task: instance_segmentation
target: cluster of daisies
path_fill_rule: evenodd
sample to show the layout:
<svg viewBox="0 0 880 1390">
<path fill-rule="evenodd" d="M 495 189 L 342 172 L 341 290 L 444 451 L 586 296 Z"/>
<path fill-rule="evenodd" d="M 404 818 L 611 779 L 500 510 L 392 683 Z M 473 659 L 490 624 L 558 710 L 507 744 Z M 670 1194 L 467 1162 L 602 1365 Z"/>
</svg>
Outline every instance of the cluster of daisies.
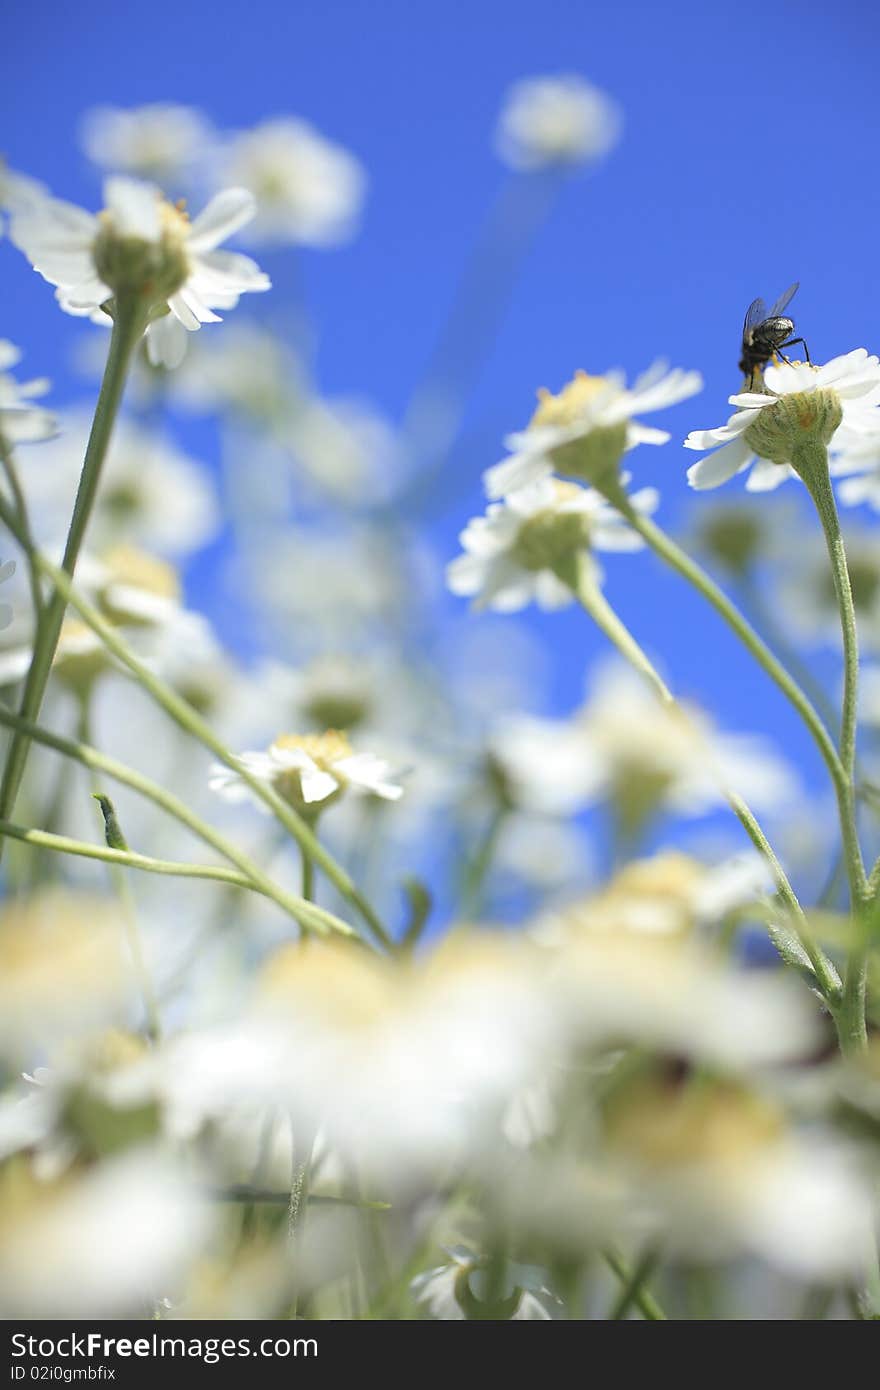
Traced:
<svg viewBox="0 0 880 1390">
<path fill-rule="evenodd" d="M 509 456 L 484 472 L 485 491 L 492 500 L 485 515 L 471 521 L 460 536 L 464 552 L 448 568 L 448 586 L 457 594 L 474 597 L 478 606 L 513 612 L 534 601 L 544 608 L 562 607 L 574 599 L 573 587 L 560 574 L 566 554 L 530 543 L 536 534 L 559 537 L 564 548 L 574 540 L 591 559 L 592 574 L 602 579 L 592 552 L 637 550 L 643 543 L 609 499 L 607 487 L 590 487 L 555 475 L 611 477 L 615 488 L 625 486 L 630 475 L 618 473 L 619 460 L 639 443 L 664 444 L 670 434 L 644 425 L 635 417 L 677 404 L 702 390 L 701 374 L 657 363 L 628 387 L 619 372 L 593 378 L 580 370 L 557 396 L 541 389 L 537 408 L 526 429 L 506 439 Z M 840 415 L 827 443 L 831 475 L 847 477 L 840 489 L 842 500 L 855 503 L 875 497 L 880 477 L 880 359 L 859 348 L 819 366 L 779 362 L 766 366 L 762 389 L 739 392 L 728 399 L 735 411 L 721 428 L 690 432 L 684 447 L 705 453 L 687 472 L 691 487 L 700 490 L 716 487 L 749 469 L 748 491 L 771 491 L 796 474 L 788 456 L 762 457 L 760 443 L 751 437 L 758 422 L 768 425 L 785 397 L 830 397 Z M 657 490 L 650 486 L 635 491 L 628 499 L 635 511 L 650 515 L 658 504 Z M 580 531 L 560 523 L 567 514 L 580 518 Z"/>
</svg>

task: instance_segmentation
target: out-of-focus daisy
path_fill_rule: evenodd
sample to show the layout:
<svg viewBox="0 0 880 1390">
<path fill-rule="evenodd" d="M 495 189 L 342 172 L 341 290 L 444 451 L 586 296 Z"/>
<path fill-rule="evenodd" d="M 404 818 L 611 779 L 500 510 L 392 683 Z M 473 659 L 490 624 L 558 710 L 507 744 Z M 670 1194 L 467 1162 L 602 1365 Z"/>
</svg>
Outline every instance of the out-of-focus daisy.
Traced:
<svg viewBox="0 0 880 1390">
<path fill-rule="evenodd" d="M 827 644 L 839 649 L 841 639 L 839 610 L 827 553 L 822 537 L 815 533 L 806 533 L 795 548 L 782 537 L 776 546 L 785 567 L 775 589 L 774 599 L 790 630 L 804 642 Z M 848 570 L 861 647 L 866 651 L 880 652 L 880 551 L 875 530 L 848 524 L 844 536 Z"/>
<path fill-rule="evenodd" d="M 633 417 L 672 406 L 702 390 L 703 381 L 699 372 L 667 368 L 666 364 L 658 361 L 627 388 L 623 374 L 615 371 L 595 378 L 580 370 L 556 396 L 543 388 L 538 392 L 539 404 L 525 431 L 508 436 L 505 442 L 512 455 L 483 473 L 488 497 L 500 498 L 554 471 L 592 481 L 615 470 L 623 453 L 640 443 L 663 444 L 670 438 L 667 432 L 643 425 Z"/>
<path fill-rule="evenodd" d="M 563 607 L 574 600 L 573 590 L 555 573 L 577 552 L 639 550 L 644 543 L 597 491 L 547 477 L 541 477 L 507 496 L 504 502 L 490 504 L 485 515 L 470 521 L 460 537 L 464 553 L 452 561 L 447 568 L 447 584 L 454 594 L 474 597 L 476 607 L 514 612 L 534 601 L 547 610 Z M 644 489 L 632 496 L 633 505 L 645 514 L 653 511 L 659 500 L 654 489 Z M 591 561 L 597 579 L 601 573 L 595 561 Z"/>
<path fill-rule="evenodd" d="M 620 109 L 610 97 L 578 74 L 526 78 L 514 84 L 507 94 L 499 117 L 495 138 L 496 149 L 505 163 L 518 170 L 532 170 L 549 166 L 586 164 L 594 162 L 610 151 L 618 141 L 622 124 Z"/>
<path fill-rule="evenodd" d="M 0 210 L 9 211 L 25 206 L 31 202 L 39 200 L 47 195 L 46 186 L 37 180 L 9 168 L 0 156 Z"/>
<path fill-rule="evenodd" d="M 288 243 L 321 246 L 333 245 L 350 238 L 360 214 L 366 181 L 362 166 L 349 152 L 326 138 L 304 120 L 283 117 L 267 121 L 234 137 L 228 146 L 224 163 L 225 177 L 232 183 L 251 190 L 258 202 L 258 212 L 248 236 L 263 243 Z"/>
<path fill-rule="evenodd" d="M 215 536 L 220 524 L 220 508 L 207 472 L 196 460 L 183 453 L 170 439 L 124 417 L 117 422 L 104 464 L 102 480 L 90 526 L 90 541 L 95 551 L 111 544 L 126 543 L 175 558 L 199 549 Z M 90 414 L 77 410 L 60 416 L 57 437 L 41 446 L 24 481 L 34 532 L 48 547 L 63 540 L 73 503 L 90 425 Z"/>
<path fill-rule="evenodd" d="M 222 335 L 206 335 L 196 341 L 181 367 L 169 380 L 169 388 L 175 402 L 197 412 L 217 411 L 237 414 L 270 428 L 286 421 L 308 393 L 304 369 L 288 345 L 268 329 L 241 317 L 230 323 Z"/>
<path fill-rule="evenodd" d="M 104 181 L 105 211 L 96 215 L 49 196 L 13 210 L 9 236 L 44 278 L 56 286 L 56 297 L 64 311 L 100 322 L 110 321 L 103 307 L 120 287 L 107 282 L 116 279 L 116 261 L 125 262 L 124 275 L 135 275 L 136 289 L 142 296 L 148 284 L 156 295 L 153 305 L 154 318 L 146 332 L 151 361 L 169 367 L 177 366 L 185 351 L 185 331 L 197 331 L 203 323 L 219 321 L 214 308 L 235 308 L 242 293 L 269 289 L 270 280 L 249 257 L 217 248 L 252 218 L 257 210 L 252 194 L 236 187 L 217 194 L 194 220 L 163 198 L 157 187 L 121 176 Z"/>
<path fill-rule="evenodd" d="M 493 750 L 521 803 L 548 814 L 574 813 L 601 798 L 610 798 L 622 826 L 635 829 L 662 807 L 673 814 L 699 816 L 726 802 L 726 790 L 738 791 L 749 803 L 766 810 L 780 807 L 793 793 L 792 773 L 760 739 L 720 732 L 703 711 L 658 702 L 649 685 L 627 666 L 613 661 L 600 667 L 585 705 L 568 720 L 513 716 L 500 723 L 493 741 Z"/>
<path fill-rule="evenodd" d="M 75 1035 L 115 1019 L 128 998 L 129 976 L 123 953 L 123 938 L 118 906 L 108 900 L 64 890 L 47 890 L 22 902 L 6 905 L 0 921 L 0 1043 L 10 1056 L 30 1047 L 45 1048 L 48 1041 Z"/>
<path fill-rule="evenodd" d="M 880 394 L 880 360 L 862 348 L 829 360 L 824 366 L 782 363 L 768 365 L 763 375 L 764 391 L 746 391 L 728 398 L 737 409 L 724 425 L 715 429 L 692 431 L 684 441 L 685 447 L 699 452 L 712 451 L 688 469 L 689 485 L 699 490 L 717 487 L 739 473 L 751 469 L 746 486 L 749 491 L 771 491 L 796 474 L 789 459 L 762 457 L 752 429 L 760 423 L 763 429 L 774 424 L 786 397 L 813 397 L 809 405 L 819 411 L 824 405 L 841 412 L 838 423 L 825 442 L 832 451 L 843 441 L 870 429 Z M 798 420 L 792 426 L 796 438 Z"/>
<path fill-rule="evenodd" d="M 610 1110 L 607 1121 L 608 1158 L 644 1202 L 643 1215 L 663 1244 L 696 1258 L 717 1259 L 750 1253 L 802 1278 L 832 1279 L 856 1274 L 868 1264 L 874 1215 L 869 1181 L 855 1154 L 827 1133 L 799 1133 L 773 1101 L 739 1086 L 720 1083 L 703 1087 L 647 1082 L 630 1088 Z"/>
<path fill-rule="evenodd" d="M 411 1288 L 417 1302 L 425 1308 L 429 1316 L 437 1320 L 464 1320 L 483 1305 L 488 1292 L 485 1262 L 464 1247 L 449 1247 L 446 1252 L 450 1258 L 448 1263 L 427 1271 L 413 1280 Z M 496 1315 L 512 1320 L 546 1320 L 552 1317 L 549 1307 L 554 1303 L 553 1296 L 547 1287 L 545 1273 L 533 1267 L 507 1263 L 502 1289 L 497 1294 L 501 1308 Z"/>
<path fill-rule="evenodd" d="M 40 378 L 18 383 L 10 373 L 10 369 L 16 366 L 21 359 L 21 352 L 7 340 L 0 340 L 0 441 L 5 442 L 6 447 L 20 443 L 44 440 L 52 436 L 57 428 L 55 418 L 47 411 L 32 404 L 34 399 L 45 394 L 49 388 L 48 379 Z"/>
<path fill-rule="evenodd" d="M 81 124 L 82 144 L 88 159 L 110 173 L 123 173 L 165 184 L 173 184 L 196 167 L 210 150 L 214 136 L 207 119 L 194 108 L 174 103 L 152 103 L 137 108 L 97 107 L 86 112 Z"/>
<path fill-rule="evenodd" d="M 272 787 L 302 813 L 314 814 L 337 800 L 347 788 L 393 801 L 403 795 L 403 787 L 391 780 L 391 769 L 383 759 L 371 753 L 355 753 L 344 735 L 335 730 L 321 734 L 281 735 L 264 751 L 242 753 L 237 760 L 249 774 Z M 210 787 L 229 801 L 255 800 L 254 794 L 236 771 L 216 765 L 210 780 Z"/>
<path fill-rule="evenodd" d="M 867 422 L 875 427 L 857 435 L 851 434 L 844 438 L 831 463 L 831 475 L 842 480 L 836 486 L 837 495 L 843 504 L 854 506 L 866 503 L 875 511 L 880 511 L 880 411 Z"/>
<path fill-rule="evenodd" d="M 143 1149 L 108 1160 L 98 1166 L 51 1183 L 36 1181 L 22 1159 L 6 1165 L 0 1183 L 0 1277 L 4 1318 L 53 1318 L 138 1317 L 148 1303 L 175 1285 L 197 1259 L 215 1224 L 206 1201 L 180 1167 L 163 1155 Z"/>
<path fill-rule="evenodd" d="M 552 939 L 585 930 L 616 933 L 621 932 L 665 936 L 687 936 L 700 927 L 717 924 L 730 913 L 750 905 L 772 885 L 766 863 L 756 855 L 743 856 L 712 867 L 678 851 L 666 851 L 626 865 L 602 891 L 569 904 L 542 919 L 534 929 L 541 939 Z"/>
</svg>

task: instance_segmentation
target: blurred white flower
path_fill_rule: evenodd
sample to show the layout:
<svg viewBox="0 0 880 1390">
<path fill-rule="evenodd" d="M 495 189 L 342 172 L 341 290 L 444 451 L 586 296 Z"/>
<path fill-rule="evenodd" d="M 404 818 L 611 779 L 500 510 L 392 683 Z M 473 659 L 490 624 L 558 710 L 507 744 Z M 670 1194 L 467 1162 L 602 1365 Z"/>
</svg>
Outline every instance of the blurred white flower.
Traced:
<svg viewBox="0 0 880 1390">
<path fill-rule="evenodd" d="M 214 135 L 206 118 L 192 107 L 171 103 L 152 103 L 137 108 L 97 107 L 86 112 L 81 124 L 81 140 L 86 155 L 95 164 L 111 173 L 123 173 L 165 184 L 174 184 L 183 176 L 194 171 L 210 151 Z"/>
<path fill-rule="evenodd" d="M 581 930 L 683 937 L 703 926 L 717 925 L 731 912 L 748 906 L 773 886 L 766 862 L 756 853 L 741 855 L 717 865 L 706 864 L 673 849 L 627 864 L 601 891 L 567 904 L 541 917 L 532 930 L 541 941 L 560 942 Z"/>
<path fill-rule="evenodd" d="M 56 286 L 56 298 L 66 312 L 109 324 L 110 319 L 102 307 L 113 295 L 113 289 L 102 281 L 99 269 L 101 238 L 117 238 L 155 249 L 175 270 L 167 301 L 168 313 L 152 321 L 146 333 L 150 361 L 169 368 L 177 366 L 185 353 L 186 331 L 196 331 L 203 323 L 220 321 L 214 308 L 234 309 L 242 293 L 269 289 L 270 280 L 250 258 L 216 248 L 252 218 L 256 209 L 251 193 L 236 187 L 217 194 L 193 221 L 166 200 L 154 186 L 121 176 L 106 179 L 104 188 L 105 212 L 95 215 L 55 198 L 45 197 L 13 210 L 9 236 L 45 279 Z"/>
<path fill-rule="evenodd" d="M 693 1088 L 645 1084 L 624 1099 L 611 1116 L 608 1159 L 639 1195 L 643 1221 L 664 1245 L 697 1259 L 727 1259 L 744 1254 L 757 1255 L 801 1279 L 832 1279 L 858 1275 L 869 1262 L 874 1218 L 870 1181 L 853 1153 L 826 1133 L 799 1132 L 788 1124 L 785 1113 L 769 1099 L 732 1085 L 717 1084 L 695 1094 Z"/>
<path fill-rule="evenodd" d="M 470 1303 L 475 1307 L 486 1300 L 486 1275 L 479 1259 L 461 1246 L 447 1249 L 451 1262 L 425 1272 L 412 1281 L 411 1288 L 417 1302 L 424 1306 L 430 1317 L 437 1320 L 463 1320 L 468 1316 L 462 1305 Z M 508 1320 L 549 1320 L 552 1316 L 546 1305 L 553 1297 L 543 1283 L 543 1272 L 534 1268 L 508 1263 L 500 1296 Z"/>
<path fill-rule="evenodd" d="M 354 753 L 344 735 L 334 730 L 322 734 L 280 735 L 266 751 L 241 753 L 237 760 L 249 774 L 270 786 L 299 809 L 314 811 L 328 804 L 348 788 L 392 801 L 403 795 L 403 787 L 391 781 L 391 769 L 384 760 L 371 753 Z M 256 801 L 254 794 L 238 773 L 222 765 L 215 765 L 209 783 L 211 788 L 229 801 Z"/>
<path fill-rule="evenodd" d="M 221 524 L 219 503 L 205 467 L 184 453 L 168 438 L 124 417 L 116 424 L 105 462 L 90 528 L 90 543 L 95 551 L 111 544 L 128 543 L 177 558 L 199 549 L 215 536 Z M 49 547 L 63 540 L 73 505 L 91 420 L 90 411 L 76 410 L 60 416 L 57 438 L 39 448 L 24 482 L 35 534 Z"/>
<path fill-rule="evenodd" d="M 7 340 L 0 340 L 0 442 L 5 442 L 6 447 L 20 443 L 44 440 L 56 433 L 56 420 L 49 412 L 32 404 L 34 398 L 44 395 L 49 389 L 48 379 L 40 378 L 20 383 L 9 374 L 9 369 L 17 365 L 21 358 L 21 352 Z"/>
<path fill-rule="evenodd" d="M 671 369 L 658 360 L 627 389 L 622 372 L 611 372 L 596 378 L 580 370 L 556 396 L 543 388 L 538 392 L 539 404 L 525 430 L 508 436 L 505 442 L 512 455 L 483 473 L 488 497 L 501 498 L 529 483 L 557 471 L 586 479 L 615 467 L 623 453 L 641 443 L 658 445 L 668 442 L 669 433 L 641 424 L 633 417 L 675 405 L 702 390 L 703 381 L 699 372 Z"/>
<path fill-rule="evenodd" d="M 576 551 L 633 551 L 642 548 L 643 541 L 596 491 L 541 476 L 535 481 L 509 494 L 503 502 L 490 504 L 484 517 L 472 519 L 460 536 L 464 552 L 447 567 L 447 584 L 454 594 L 475 597 L 475 605 L 512 613 L 534 601 L 544 609 L 558 609 L 574 601 L 573 590 L 553 571 Z M 654 510 L 659 499 L 655 489 L 644 489 L 632 496 L 633 506 L 646 514 Z M 594 574 L 600 578 L 601 572 L 591 557 Z"/>
<path fill-rule="evenodd" d="M 841 479 L 836 490 L 840 501 L 847 506 L 854 506 L 866 503 L 875 511 L 880 511 L 880 411 L 875 419 L 872 412 L 860 421 L 863 431 L 857 434 L 851 431 L 841 437 L 831 462 L 831 475 Z"/>
<path fill-rule="evenodd" d="M 362 166 L 348 151 L 328 140 L 302 119 L 280 117 L 237 135 L 229 143 L 223 163 L 227 180 L 250 190 L 257 200 L 259 210 L 248 234 L 254 242 L 332 246 L 351 237 L 361 211 L 366 182 Z"/>
<path fill-rule="evenodd" d="M 180 1167 L 150 1151 L 136 1151 L 56 1183 L 41 1184 L 23 1175 L 8 1174 L 0 1194 L 0 1280 L 3 1314 L 7 1318 L 90 1318 L 143 1316 L 143 1307 L 172 1292 L 199 1255 L 215 1223 L 205 1200 L 193 1187 Z"/>
<path fill-rule="evenodd" d="M 725 425 L 714 429 L 693 431 L 684 440 L 685 448 L 702 452 L 713 450 L 688 469 L 688 481 L 697 491 L 717 487 L 739 473 L 751 468 L 746 486 L 749 491 L 764 492 L 773 490 L 789 478 L 797 476 L 788 462 L 777 462 L 761 457 L 746 437 L 746 432 L 767 412 L 773 413 L 780 398 L 793 395 L 812 395 L 817 392 L 830 393 L 842 408 L 842 418 L 829 443 L 832 453 L 854 437 L 878 428 L 876 404 L 880 398 L 880 360 L 862 348 L 832 359 L 823 366 L 781 363 L 768 365 L 763 373 L 764 392 L 747 391 L 729 397 L 729 403 L 737 408 Z"/>
<path fill-rule="evenodd" d="M 790 537 L 781 536 L 775 548 L 784 568 L 775 588 L 773 599 L 788 630 L 802 642 L 814 644 L 820 643 L 839 649 L 841 644 L 839 608 L 824 538 L 819 532 L 809 531 L 799 537 L 797 546 L 791 546 Z M 880 650 L 880 554 L 875 530 L 851 524 L 846 525 L 844 537 L 847 561 L 861 649 L 875 653 Z"/>
<path fill-rule="evenodd" d="M 622 124 L 620 109 L 610 97 L 577 74 L 524 79 L 514 84 L 507 94 L 499 118 L 495 138 L 496 148 L 501 158 L 514 169 L 531 170 L 548 166 L 592 163 L 610 151 L 618 141 Z"/>
<path fill-rule="evenodd" d="M 600 666 L 586 704 L 568 720 L 512 716 L 500 722 L 493 738 L 493 750 L 520 803 L 547 814 L 574 813 L 602 798 L 611 798 L 627 823 L 636 823 L 662 806 L 674 814 L 698 816 L 726 803 L 726 790 L 735 790 L 758 809 L 775 810 L 793 794 L 793 778 L 788 767 L 771 748 L 753 737 L 719 732 L 704 712 L 680 706 L 661 705 L 648 683 L 622 663 L 613 661 Z"/>
<path fill-rule="evenodd" d="M 123 936 L 118 903 L 68 889 L 46 889 L 25 900 L 7 903 L 0 918 L 0 1044 L 9 1056 L 21 1056 L 21 1050 L 46 1047 L 53 1040 L 70 1037 L 114 1021 L 130 997 L 130 971 L 123 954 Z"/>
<path fill-rule="evenodd" d="M 390 500 L 402 476 L 403 458 L 400 443 L 390 423 L 367 402 L 344 398 L 332 399 L 313 395 L 306 398 L 293 414 L 286 431 L 288 445 L 295 459 L 322 490 L 350 505 L 367 505 Z"/>
<path fill-rule="evenodd" d="M 242 318 L 231 321 L 222 335 L 207 335 L 197 340 L 178 371 L 169 380 L 169 388 L 175 402 L 193 411 L 237 412 L 269 427 L 287 419 L 308 392 L 304 368 L 287 343 L 266 328 Z"/>
</svg>

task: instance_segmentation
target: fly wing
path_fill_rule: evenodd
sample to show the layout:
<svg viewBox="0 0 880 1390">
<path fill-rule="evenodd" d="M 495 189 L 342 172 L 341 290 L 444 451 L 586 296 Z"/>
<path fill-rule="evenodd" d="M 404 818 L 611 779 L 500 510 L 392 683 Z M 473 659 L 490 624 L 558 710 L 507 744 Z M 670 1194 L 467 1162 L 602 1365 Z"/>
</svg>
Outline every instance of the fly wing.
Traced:
<svg viewBox="0 0 880 1390">
<path fill-rule="evenodd" d="M 799 282 L 794 282 L 779 298 L 775 303 L 769 313 L 769 317 L 776 317 L 781 316 L 795 294 L 799 287 Z"/>
<path fill-rule="evenodd" d="M 750 304 L 745 317 L 743 329 L 743 342 L 747 341 L 754 327 L 768 317 L 765 301 L 759 297 Z"/>
</svg>

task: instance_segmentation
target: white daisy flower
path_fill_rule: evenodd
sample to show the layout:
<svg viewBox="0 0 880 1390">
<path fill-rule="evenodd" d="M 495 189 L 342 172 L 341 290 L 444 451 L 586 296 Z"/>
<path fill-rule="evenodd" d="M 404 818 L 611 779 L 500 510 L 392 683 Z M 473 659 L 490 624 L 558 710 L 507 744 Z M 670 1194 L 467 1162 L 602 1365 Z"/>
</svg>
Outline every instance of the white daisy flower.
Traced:
<svg viewBox="0 0 880 1390">
<path fill-rule="evenodd" d="M 137 108 L 97 107 L 86 112 L 81 125 L 81 142 L 87 157 L 101 168 L 163 183 L 173 182 L 196 166 L 207 154 L 214 138 L 210 125 L 202 114 L 190 107 L 172 103 L 152 103 Z"/>
<path fill-rule="evenodd" d="M 427 1271 L 414 1279 L 410 1286 L 416 1301 L 423 1306 L 430 1317 L 436 1320 L 463 1320 L 468 1316 L 465 1307 L 478 1308 L 488 1292 L 485 1262 L 465 1247 L 450 1247 L 446 1250 L 451 1262 Z M 549 1320 L 552 1316 L 546 1305 L 555 1300 L 545 1284 L 546 1275 L 536 1267 L 508 1264 L 500 1297 L 508 1320 Z"/>
<path fill-rule="evenodd" d="M 250 258 L 216 248 L 253 217 L 256 209 L 252 194 L 236 187 L 217 194 L 194 220 L 165 200 L 155 186 L 118 176 L 105 180 L 105 212 L 95 215 L 55 198 L 43 198 L 13 211 L 9 236 L 44 278 L 56 286 L 56 297 L 64 311 L 105 323 L 111 321 L 102 306 L 113 297 L 113 289 L 102 279 L 108 248 L 142 245 L 159 277 L 168 279 L 167 313 L 151 322 L 147 331 L 148 353 L 153 364 L 177 366 L 185 351 L 186 330 L 195 332 L 203 323 L 220 321 L 214 308 L 235 308 L 241 293 L 268 290 L 271 281 Z"/>
<path fill-rule="evenodd" d="M 702 390 L 703 381 L 700 372 L 669 368 L 658 360 L 627 389 L 623 374 L 615 371 L 596 378 L 580 370 L 557 396 L 544 389 L 538 391 L 539 405 L 525 431 L 509 435 L 505 442 L 512 455 L 484 473 L 487 496 L 497 499 L 555 471 L 587 478 L 588 471 L 605 471 L 615 466 L 623 452 L 643 443 L 659 445 L 668 442 L 668 432 L 642 425 L 633 417 L 672 406 Z"/>
<path fill-rule="evenodd" d="M 349 152 L 324 137 L 304 120 L 278 117 L 234 137 L 226 151 L 225 172 L 227 179 L 250 190 L 258 201 L 258 212 L 249 234 L 255 242 L 328 246 L 350 238 L 360 213 L 367 181 L 362 166 Z"/>
<path fill-rule="evenodd" d="M 252 776 L 272 787 L 300 811 L 313 813 L 334 801 L 348 788 L 394 801 L 403 796 L 403 788 L 391 780 L 391 769 L 383 759 L 371 753 L 354 753 L 345 736 L 335 730 L 321 734 L 281 735 L 264 751 L 248 751 L 239 755 L 238 762 Z M 210 788 L 232 803 L 255 799 L 254 794 L 238 773 L 227 767 L 215 764 L 209 782 Z"/>
<path fill-rule="evenodd" d="M 737 409 L 724 425 L 714 429 L 692 431 L 684 441 L 686 448 L 702 452 L 713 450 L 688 469 L 688 481 L 697 491 L 717 487 L 739 473 L 751 468 L 746 486 L 749 491 L 763 492 L 773 490 L 797 474 L 787 461 L 780 463 L 760 456 L 745 434 L 764 412 L 773 412 L 779 399 L 793 395 L 806 395 L 821 391 L 834 393 L 842 409 L 842 418 L 829 443 L 832 452 L 845 443 L 877 428 L 875 407 L 880 396 L 880 360 L 862 348 L 832 359 L 823 366 L 782 363 L 768 365 L 764 373 L 764 392 L 747 391 L 729 397 L 729 403 Z"/>
<path fill-rule="evenodd" d="M 21 351 L 7 340 L 0 340 L 0 437 L 8 445 L 47 439 L 57 431 L 54 417 L 47 411 L 30 403 L 35 399 L 43 395 L 50 389 L 48 379 L 41 378 L 19 383 L 9 373 L 9 369 L 17 365 L 21 358 Z"/>
<path fill-rule="evenodd" d="M 516 714 L 500 722 L 493 737 L 493 754 L 510 780 L 518 803 L 541 813 L 564 815 L 578 812 L 608 797 L 626 821 L 638 823 L 662 806 L 670 813 L 698 817 L 726 803 L 726 789 L 733 789 L 758 809 L 774 810 L 794 793 L 791 771 L 764 742 L 750 736 L 721 733 L 703 711 L 658 702 L 648 683 L 627 666 L 612 660 L 601 665 L 585 705 L 569 719 L 549 719 Z"/>
<path fill-rule="evenodd" d="M 596 161 L 610 151 L 618 142 L 622 124 L 620 109 L 606 94 L 578 74 L 527 78 L 514 84 L 507 94 L 498 121 L 495 137 L 496 150 L 503 161 L 516 170 L 532 170 L 551 166 L 584 164 Z"/>
<path fill-rule="evenodd" d="M 866 412 L 859 422 L 861 427 L 860 433 L 849 430 L 839 441 L 830 465 L 831 475 L 842 479 L 836 490 L 840 501 L 846 505 L 856 506 L 864 503 L 880 513 L 880 412 Z"/>
<path fill-rule="evenodd" d="M 518 611 L 534 600 L 543 609 L 558 609 L 573 601 L 573 590 L 554 573 L 553 562 L 564 559 L 573 550 L 635 551 L 644 543 L 597 491 L 546 477 L 541 477 L 509 495 L 504 502 L 490 504 L 485 515 L 471 520 L 460 537 L 464 552 L 447 566 L 447 585 L 454 594 L 475 597 L 475 606 L 506 612 Z M 654 489 L 644 489 L 632 496 L 633 506 L 648 514 L 656 508 L 659 498 Z"/>
</svg>

